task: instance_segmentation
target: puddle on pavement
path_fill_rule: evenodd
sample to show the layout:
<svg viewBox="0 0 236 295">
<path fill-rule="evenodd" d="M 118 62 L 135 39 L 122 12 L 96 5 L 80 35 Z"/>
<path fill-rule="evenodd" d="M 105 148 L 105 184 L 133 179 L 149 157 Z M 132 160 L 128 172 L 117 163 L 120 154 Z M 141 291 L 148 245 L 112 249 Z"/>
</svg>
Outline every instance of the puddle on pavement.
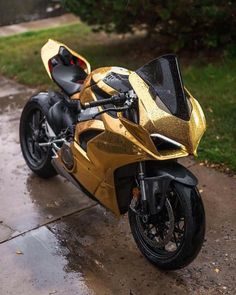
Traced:
<svg viewBox="0 0 236 295">
<path fill-rule="evenodd" d="M 1 263 L 5 267 L 1 269 L 0 285 L 5 294 L 13 294 L 17 288 L 17 294 L 22 295 L 32 294 L 36 295 L 47 294 L 89 294 L 108 295 L 115 294 L 124 295 L 128 294 L 137 295 L 147 294 L 151 295 L 178 294 L 234 294 L 222 289 L 221 277 L 209 268 L 209 262 L 206 257 L 198 257 L 190 267 L 174 272 L 161 272 L 147 261 L 139 252 L 132 239 L 126 217 L 118 220 L 110 213 L 99 206 L 94 207 L 66 217 L 59 221 L 32 231 L 0 245 Z"/>
<path fill-rule="evenodd" d="M 147 294 L 154 295 L 159 290 L 158 294 L 165 294 L 166 287 L 172 292 L 167 294 L 190 294 L 183 280 L 179 288 L 176 277 L 172 277 L 159 271 L 145 260 L 138 251 L 131 238 L 126 218 L 119 220 L 99 206 L 97 206 L 64 219 L 60 222 L 39 228 L 0 245 L 1 261 L 2 268 L 0 278 L 0 285 L 5 294 L 13 294 L 13 290 L 17 290 L 17 294 L 22 295 L 32 294 L 36 295 L 49 294 L 66 294 L 70 295 L 79 294 L 89 294 L 108 295 L 115 294 L 124 295 L 128 294 L 137 295 Z"/>
<path fill-rule="evenodd" d="M 14 235 L 19 232 L 23 232 L 56 219 L 62 216 L 90 206 L 95 203 L 86 197 L 76 188 L 60 177 L 55 177 L 48 180 L 41 179 L 31 173 L 25 163 L 20 150 L 19 137 L 19 121 L 22 108 L 30 94 L 28 93 L 22 93 L 12 98 L 0 98 L 0 190 L 0 221 L 12 229 L 12 234 Z M 5 240 L 6 234 L 2 235 L 0 231 L 0 242 Z"/>
<path fill-rule="evenodd" d="M 62 248 L 54 234 L 45 227 L 41 227 L 41 228 L 24 235 L 1 245 L 0 244 L 1 258 L 1 266 L 0 287 L 0 294 L 11 294 L 26 295 L 28 294 L 33 295 L 53 294 L 62 295 L 68 294 L 72 295 L 85 294 L 83 295 L 95 294 L 89 290 L 85 283 L 83 273 L 79 272 L 68 272 L 65 270 L 67 263 L 65 256 L 67 250 Z"/>
</svg>

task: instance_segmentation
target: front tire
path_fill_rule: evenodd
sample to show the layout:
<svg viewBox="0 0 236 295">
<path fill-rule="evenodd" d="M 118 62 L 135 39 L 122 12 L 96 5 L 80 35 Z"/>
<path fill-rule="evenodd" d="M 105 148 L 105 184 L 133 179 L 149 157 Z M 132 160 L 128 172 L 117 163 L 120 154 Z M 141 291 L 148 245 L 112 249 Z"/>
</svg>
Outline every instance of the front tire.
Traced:
<svg viewBox="0 0 236 295">
<path fill-rule="evenodd" d="M 39 176 L 43 178 L 49 178 L 55 176 L 57 173 L 53 167 L 51 163 L 52 155 L 52 151 L 50 147 L 43 147 L 39 146 L 39 142 L 47 142 L 49 139 L 46 134 L 45 127 L 46 117 L 43 108 L 36 100 L 32 99 L 27 102 L 24 108 L 21 115 L 20 122 L 20 126 L 19 130 L 21 150 L 27 165 L 31 170 Z"/>
<path fill-rule="evenodd" d="M 192 187 L 176 182 L 172 182 L 171 186 L 166 199 L 166 203 L 159 215 L 159 223 L 154 224 L 148 224 L 143 221 L 141 216 L 135 212 L 130 207 L 129 212 L 129 220 L 132 234 L 138 247 L 144 256 L 151 262 L 161 269 L 166 270 L 174 270 L 182 268 L 192 262 L 199 252 L 203 244 L 205 233 L 205 213 L 201 197 L 196 187 Z"/>
</svg>

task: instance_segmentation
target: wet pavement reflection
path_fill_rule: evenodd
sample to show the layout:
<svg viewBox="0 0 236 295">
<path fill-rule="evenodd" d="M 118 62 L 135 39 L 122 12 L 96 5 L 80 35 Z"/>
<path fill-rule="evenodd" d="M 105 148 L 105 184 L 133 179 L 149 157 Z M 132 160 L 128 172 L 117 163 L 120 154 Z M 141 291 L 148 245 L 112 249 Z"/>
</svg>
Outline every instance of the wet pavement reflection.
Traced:
<svg viewBox="0 0 236 295">
<path fill-rule="evenodd" d="M 48 180 L 43 180 L 32 174 L 26 166 L 20 150 L 19 137 L 18 133 L 19 127 L 19 121 L 22 107 L 30 93 L 21 93 L 15 96 L 0 98 L 1 102 L 0 107 L 0 144 L 1 148 L 0 175 L 0 193 L 1 197 L 0 218 L 3 224 L 7 225 L 9 229 L 7 237 L 13 236 L 25 231 L 32 229 L 63 216 L 88 207 L 95 204 L 65 180 L 60 177 L 55 177 Z M 0 237 L 0 241 L 6 240 L 6 234 Z"/>
<path fill-rule="evenodd" d="M 78 271 L 76 272 L 68 272 L 65 270 L 67 263 L 67 259 L 61 253 L 61 247 L 56 237 L 46 227 L 42 227 L 36 230 L 3 244 L 0 246 L 1 254 L 1 266 L 0 285 L 0 294 L 31 294 L 35 295 L 52 294 L 70 294 L 74 295 L 79 294 L 95 294 L 85 285 L 83 274 Z"/>
</svg>

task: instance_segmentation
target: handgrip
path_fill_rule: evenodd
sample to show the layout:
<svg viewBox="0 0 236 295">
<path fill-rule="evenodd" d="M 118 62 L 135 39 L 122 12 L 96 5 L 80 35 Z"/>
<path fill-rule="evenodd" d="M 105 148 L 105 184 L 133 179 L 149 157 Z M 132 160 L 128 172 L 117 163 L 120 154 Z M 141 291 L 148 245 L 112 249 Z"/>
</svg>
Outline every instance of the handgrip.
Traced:
<svg viewBox="0 0 236 295">
<path fill-rule="evenodd" d="M 125 102 L 127 98 L 125 94 L 121 93 L 122 94 L 112 96 L 111 98 L 96 100 L 98 101 L 94 101 L 87 103 L 83 104 L 82 107 L 84 109 L 100 106 L 111 104 L 117 105 L 121 104 Z"/>
</svg>

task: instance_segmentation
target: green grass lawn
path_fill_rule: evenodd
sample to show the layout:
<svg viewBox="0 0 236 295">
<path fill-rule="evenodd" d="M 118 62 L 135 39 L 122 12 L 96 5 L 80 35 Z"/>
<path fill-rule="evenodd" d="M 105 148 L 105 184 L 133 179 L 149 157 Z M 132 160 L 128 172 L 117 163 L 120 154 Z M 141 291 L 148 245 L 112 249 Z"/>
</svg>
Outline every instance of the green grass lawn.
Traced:
<svg viewBox="0 0 236 295">
<path fill-rule="evenodd" d="M 7 37 L 0 37 L 0 73 L 27 85 L 45 87 L 52 85 L 45 71 L 40 55 L 41 47 L 46 43 L 49 38 L 62 42 L 82 55 L 89 61 L 93 69 L 104 66 L 116 65 L 130 67 L 139 65 L 137 55 L 136 57 L 130 52 L 129 47 L 135 41 L 133 37 L 125 44 L 120 39 L 115 36 L 109 38 L 103 33 L 97 34 L 93 33 L 89 27 L 84 24 L 78 23 L 80 24 L 71 25 L 53 29 L 29 32 L 18 35 Z M 129 55 L 125 54 L 129 51 Z"/>
<path fill-rule="evenodd" d="M 236 171 L 236 59 L 232 59 L 216 64 L 211 64 L 199 66 L 188 66 L 184 71 L 184 80 L 186 85 L 194 96 L 199 100 L 203 108 L 207 122 L 207 131 L 203 138 L 198 151 L 199 158 L 214 163 L 223 163 L 225 164 L 234 171 Z"/>
<path fill-rule="evenodd" d="M 154 53 L 149 52 L 145 55 L 139 55 L 138 50 L 139 46 L 144 40 L 134 37 L 124 40 L 113 35 L 109 37 L 103 33 L 96 34 L 92 32 L 90 28 L 84 24 L 77 24 L 59 28 L 25 33 L 20 35 L 0 38 L 0 73 L 27 85 L 34 86 L 41 88 L 53 87 L 46 73 L 40 58 L 40 49 L 49 37 L 64 43 L 87 58 L 93 69 L 99 67 L 110 65 L 124 66 L 125 68 L 135 69 L 154 57 Z M 186 86 L 190 91 L 200 102 L 204 110 L 206 116 L 208 129 L 199 147 L 199 159 L 208 161 L 214 163 L 226 164 L 232 171 L 236 171 L 236 62 L 236 58 L 229 58 L 213 63 L 200 62 L 201 60 L 193 60 L 191 64 L 188 62 L 183 69 L 183 77 Z"/>
</svg>

